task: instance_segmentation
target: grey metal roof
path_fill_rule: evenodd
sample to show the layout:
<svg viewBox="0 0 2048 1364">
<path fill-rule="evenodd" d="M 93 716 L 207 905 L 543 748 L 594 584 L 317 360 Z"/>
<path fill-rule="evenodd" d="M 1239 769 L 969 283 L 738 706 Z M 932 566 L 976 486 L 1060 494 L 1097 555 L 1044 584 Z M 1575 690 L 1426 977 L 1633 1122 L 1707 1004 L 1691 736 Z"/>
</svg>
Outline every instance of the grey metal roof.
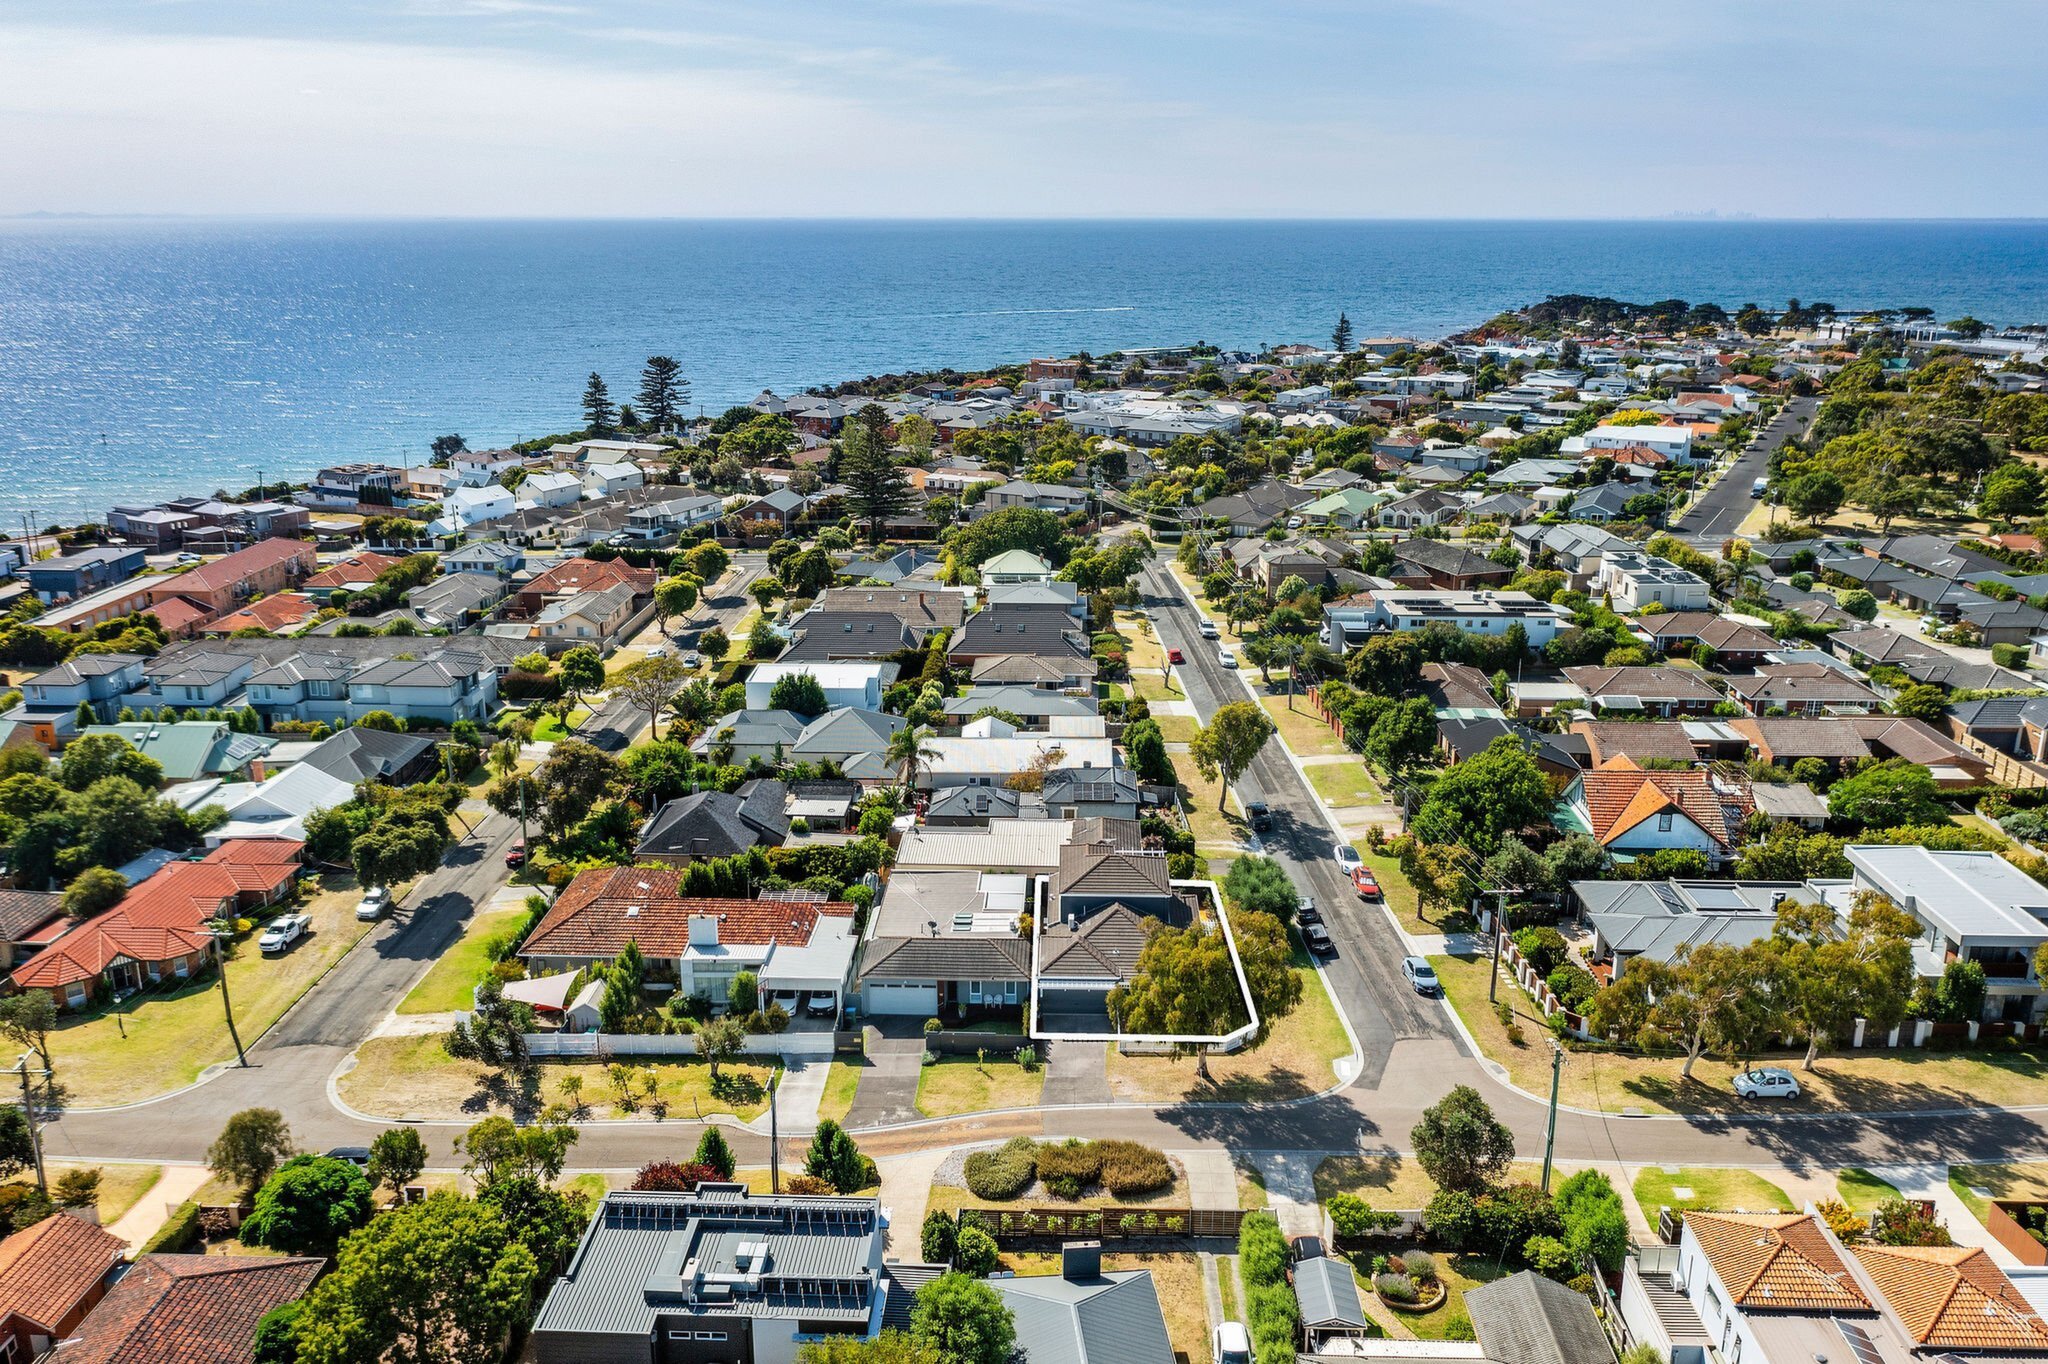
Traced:
<svg viewBox="0 0 2048 1364">
<path fill-rule="evenodd" d="M 1091 1279 L 1074 1280 L 1055 1275 L 988 1280 L 1015 1317 L 1017 1350 L 1033 1364 L 1173 1364 L 1174 1355 L 1151 1273 L 1145 1270 L 1108 1272 Z"/>
<path fill-rule="evenodd" d="M 1303 1325 L 1311 1328 L 1332 1326 L 1365 1327 L 1371 1322 L 1364 1312 L 1355 1277 L 1349 1262 L 1326 1256 L 1302 1260 L 1295 1265 L 1295 1287 Z"/>
<path fill-rule="evenodd" d="M 894 939 L 876 939 L 869 944 L 859 975 L 862 980 L 907 981 L 970 979 L 999 980 L 1027 978 L 1030 974 L 1029 945 L 1019 938 L 980 934 L 943 934 Z"/>
<path fill-rule="evenodd" d="M 1466 1291 L 1465 1308 L 1486 1355 L 1505 1364 L 1606 1364 L 1614 1356 L 1590 1300 L 1555 1281 L 1526 1270 Z"/>
<path fill-rule="evenodd" d="M 352 727 L 338 732 L 322 742 L 301 761 L 348 782 L 387 778 L 409 766 L 434 747 L 434 741 L 423 737 Z"/>
</svg>

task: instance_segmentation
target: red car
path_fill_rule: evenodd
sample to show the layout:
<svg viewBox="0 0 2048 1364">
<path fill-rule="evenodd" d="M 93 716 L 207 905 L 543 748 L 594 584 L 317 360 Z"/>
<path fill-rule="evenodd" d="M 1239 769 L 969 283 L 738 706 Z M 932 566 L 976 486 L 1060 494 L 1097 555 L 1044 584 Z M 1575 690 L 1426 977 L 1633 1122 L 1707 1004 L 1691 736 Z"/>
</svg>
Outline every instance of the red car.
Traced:
<svg viewBox="0 0 2048 1364">
<path fill-rule="evenodd" d="M 517 839 L 510 846 L 505 855 L 505 865 L 509 868 L 517 869 L 523 866 L 527 859 L 527 847 L 524 839 Z"/>
<path fill-rule="evenodd" d="M 1183 651 L 1178 648 L 1169 648 L 1167 657 L 1170 664 L 1185 664 L 1185 657 Z"/>
<path fill-rule="evenodd" d="M 1382 893 L 1372 871 L 1367 867 L 1361 865 L 1353 870 L 1352 879 L 1355 888 L 1361 897 L 1370 900 L 1378 899 Z"/>
</svg>

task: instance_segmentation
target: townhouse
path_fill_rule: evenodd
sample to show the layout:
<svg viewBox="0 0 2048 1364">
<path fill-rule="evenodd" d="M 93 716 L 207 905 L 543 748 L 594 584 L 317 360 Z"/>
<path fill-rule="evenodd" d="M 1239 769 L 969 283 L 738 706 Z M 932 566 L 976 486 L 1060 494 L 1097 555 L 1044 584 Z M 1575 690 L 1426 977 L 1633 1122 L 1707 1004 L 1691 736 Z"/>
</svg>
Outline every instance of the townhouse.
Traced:
<svg viewBox="0 0 2048 1364">
<path fill-rule="evenodd" d="M 313 574 L 318 569 L 314 548 L 309 541 L 280 538 L 265 539 L 193 570 L 148 585 L 151 608 L 168 633 L 176 635 L 228 614 L 254 597 L 282 592 Z"/>
</svg>

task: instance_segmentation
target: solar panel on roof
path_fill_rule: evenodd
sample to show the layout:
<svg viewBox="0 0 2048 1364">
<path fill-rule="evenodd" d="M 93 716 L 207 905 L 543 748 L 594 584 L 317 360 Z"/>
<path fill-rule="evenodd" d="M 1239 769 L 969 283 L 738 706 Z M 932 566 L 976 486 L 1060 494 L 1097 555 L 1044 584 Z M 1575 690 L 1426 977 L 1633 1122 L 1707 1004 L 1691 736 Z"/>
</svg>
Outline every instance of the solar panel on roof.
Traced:
<svg viewBox="0 0 2048 1364">
<path fill-rule="evenodd" d="M 1845 1341 L 1856 1358 L 1857 1364 L 1884 1364 L 1882 1355 L 1863 1326 L 1855 1322 L 1837 1320 L 1837 1325 Z"/>
</svg>

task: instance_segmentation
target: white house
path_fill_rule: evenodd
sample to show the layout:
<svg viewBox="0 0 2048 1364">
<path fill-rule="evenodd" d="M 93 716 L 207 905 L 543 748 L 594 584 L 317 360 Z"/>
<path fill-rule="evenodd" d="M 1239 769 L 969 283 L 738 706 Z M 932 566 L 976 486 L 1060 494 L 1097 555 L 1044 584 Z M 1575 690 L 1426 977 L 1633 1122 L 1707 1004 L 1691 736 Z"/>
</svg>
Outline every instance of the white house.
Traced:
<svg viewBox="0 0 2048 1364">
<path fill-rule="evenodd" d="M 1324 644 L 1342 653 L 1376 633 L 1415 630 L 1440 620 L 1466 632 L 1504 636 L 1513 626 L 1521 625 L 1531 648 L 1541 648 L 1571 623 L 1571 616 L 1562 609 L 1543 602 L 1524 592 L 1508 591 L 1393 590 L 1362 593 L 1325 605 L 1322 638 Z"/>
<path fill-rule="evenodd" d="M 536 473 L 523 481 L 517 490 L 517 504 L 520 509 L 551 508 L 572 505 L 581 500 L 583 495 L 583 482 L 575 474 L 567 472 Z"/>
<path fill-rule="evenodd" d="M 478 487 L 458 487 L 450 491 L 443 503 L 442 515 L 429 528 L 436 534 L 458 534 L 478 525 L 512 515 L 517 507 L 511 491 L 497 484 L 488 484 Z"/>
<path fill-rule="evenodd" d="M 644 486 L 644 475 L 638 467 L 630 464 L 610 464 L 586 466 L 582 476 L 582 485 L 585 495 L 592 498 L 607 496 Z"/>
<path fill-rule="evenodd" d="M 776 684 L 787 676 L 809 675 L 819 683 L 829 708 L 854 708 L 873 711 L 881 710 L 883 689 L 882 680 L 885 670 L 893 671 L 893 665 L 866 663 L 807 662 L 786 664 L 770 663 L 757 666 L 745 682 L 747 710 L 759 711 L 771 708 L 771 697 Z"/>
<path fill-rule="evenodd" d="M 1687 426 L 1632 425 L 1628 426 L 1598 426 L 1581 436 L 1566 438 L 1560 452 L 1568 455 L 1597 454 L 1619 450 L 1631 446 L 1643 446 L 1662 454 L 1675 463 L 1691 463 L 1692 431 Z"/>
<path fill-rule="evenodd" d="M 1919 920 L 1927 932 L 1915 945 L 1915 973 L 1924 978 L 1938 978 L 1951 960 L 1975 961 L 1983 968 L 1988 984 L 1984 1018 L 1990 1021 L 2031 1021 L 2041 1009 L 2041 982 L 2033 975 L 2032 953 L 2048 939 L 2048 890 L 1994 851 L 1939 851 L 1917 846 L 1851 845 L 1843 850 L 1854 870 L 1854 889 L 1878 891 Z"/>
<path fill-rule="evenodd" d="M 1658 557 L 1638 552 L 1609 551 L 1600 561 L 1592 583 L 1595 589 L 1605 593 L 1615 611 L 1634 615 L 1643 607 L 1657 605 L 1673 611 L 1711 609 L 1709 585 L 1696 575 Z"/>
</svg>

